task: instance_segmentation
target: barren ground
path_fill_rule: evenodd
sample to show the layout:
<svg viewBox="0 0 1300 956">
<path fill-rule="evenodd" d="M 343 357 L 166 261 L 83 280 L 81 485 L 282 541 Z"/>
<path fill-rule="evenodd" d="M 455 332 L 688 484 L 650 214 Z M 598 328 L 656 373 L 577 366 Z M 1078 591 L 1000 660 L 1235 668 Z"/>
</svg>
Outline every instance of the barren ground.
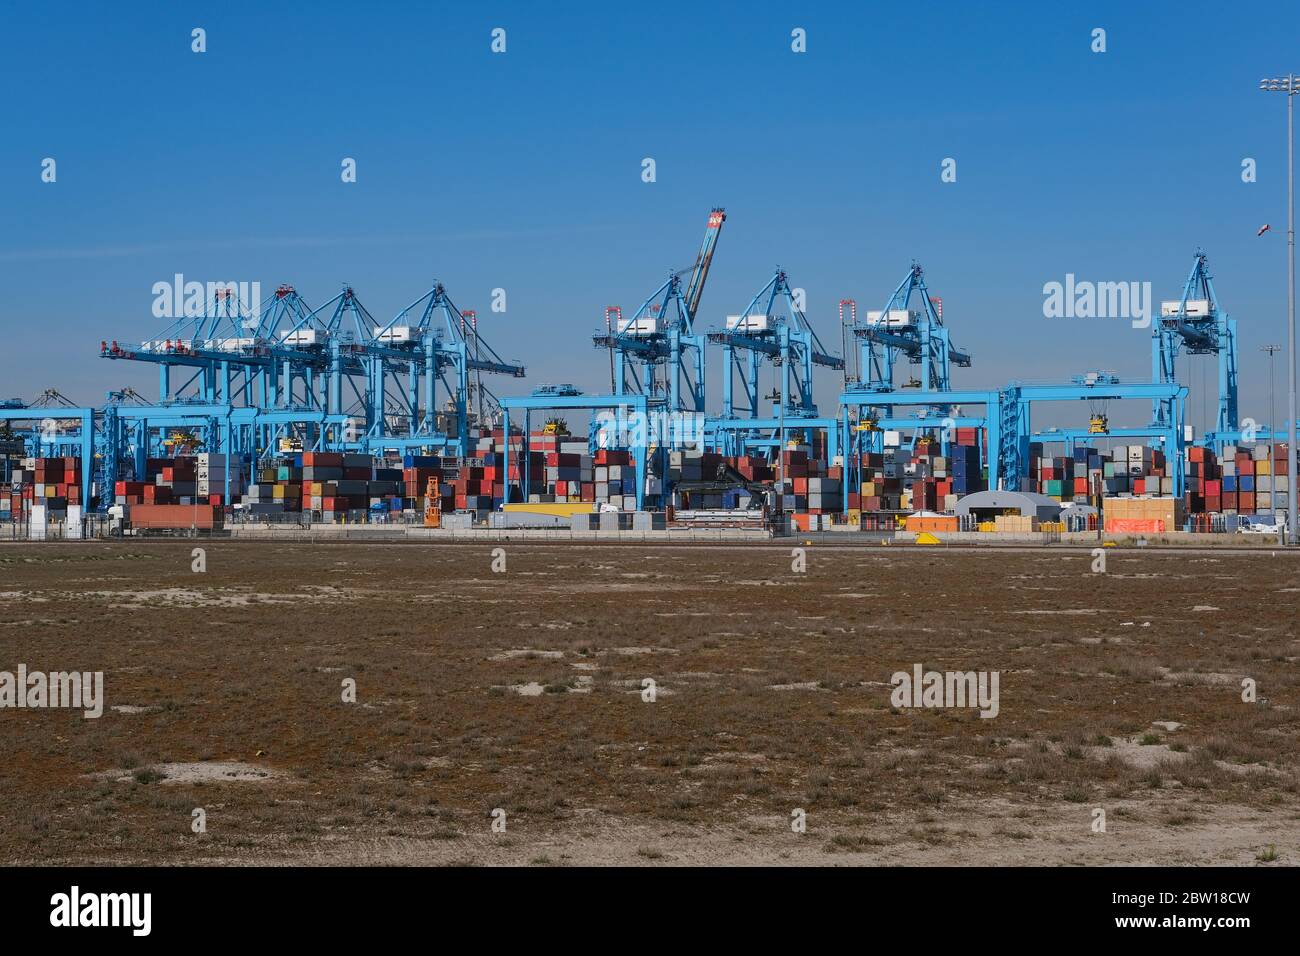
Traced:
<svg viewBox="0 0 1300 956">
<path fill-rule="evenodd" d="M 789 548 L 505 544 L 507 571 L 492 573 L 492 545 L 291 545 L 204 541 L 207 573 L 191 571 L 191 542 L 0 546 L 0 670 L 104 671 L 106 710 L 98 720 L 68 710 L 0 710 L 0 863 L 511 863 L 515 864 L 694 863 L 1293 864 L 1300 860 L 1300 561 L 1285 555 L 1110 551 L 1107 573 L 1091 573 L 1088 551 L 946 552 L 892 548 L 808 548 L 806 574 L 792 573 Z M 965 709 L 891 709 L 889 676 L 919 663 L 927 669 L 1000 671 L 1000 714 L 991 720 Z M 1259 701 L 1242 702 L 1242 679 L 1257 681 Z M 793 809 L 807 811 L 807 833 L 791 832 Z M 191 832 L 193 809 L 205 809 L 207 833 Z M 341 700 L 344 678 L 356 680 L 357 703 Z M 641 699 L 644 677 L 658 682 L 655 702 Z M 506 833 L 491 831 L 493 809 L 505 810 Z M 1092 832 L 1095 810 L 1105 810 L 1106 833 Z"/>
</svg>

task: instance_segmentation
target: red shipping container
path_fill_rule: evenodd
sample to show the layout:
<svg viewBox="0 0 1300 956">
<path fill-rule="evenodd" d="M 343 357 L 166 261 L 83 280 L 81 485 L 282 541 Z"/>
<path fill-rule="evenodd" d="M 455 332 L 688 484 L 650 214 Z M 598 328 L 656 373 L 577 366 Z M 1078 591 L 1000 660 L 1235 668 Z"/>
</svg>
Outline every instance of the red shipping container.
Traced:
<svg viewBox="0 0 1300 956">
<path fill-rule="evenodd" d="M 178 529 L 196 527 L 202 529 L 210 529 L 221 524 L 221 511 L 210 506 L 165 504 L 143 504 L 131 506 L 128 515 L 128 519 L 133 527 L 145 529 Z"/>
<path fill-rule="evenodd" d="M 595 486 L 594 482 L 584 482 L 580 484 L 581 490 L 581 501 L 595 501 Z"/>
<path fill-rule="evenodd" d="M 1254 513 L 1256 506 L 1256 501 L 1255 492 L 1252 491 L 1248 492 L 1243 491 L 1238 493 L 1238 508 L 1240 512 Z"/>
<path fill-rule="evenodd" d="M 1204 484 L 1205 486 L 1204 491 L 1206 498 L 1217 498 L 1221 495 L 1222 487 L 1222 481 L 1219 479 L 1209 480 L 1207 479 Z"/>
</svg>

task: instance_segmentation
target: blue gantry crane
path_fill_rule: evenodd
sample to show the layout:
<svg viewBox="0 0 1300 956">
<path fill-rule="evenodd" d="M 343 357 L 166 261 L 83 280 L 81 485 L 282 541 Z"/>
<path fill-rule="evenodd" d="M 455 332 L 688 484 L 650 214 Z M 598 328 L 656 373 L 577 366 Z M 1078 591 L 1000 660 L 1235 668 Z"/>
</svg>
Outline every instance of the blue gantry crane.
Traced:
<svg viewBox="0 0 1300 956">
<path fill-rule="evenodd" d="M 407 366 L 407 391 L 403 400 L 411 415 L 413 437 L 439 434 L 439 383 L 445 391 L 455 436 L 452 443 L 460 455 L 468 454 L 471 417 L 479 426 L 490 427 L 502 417 L 499 398 L 481 381 L 484 374 L 524 378 L 525 366 L 517 361 L 504 359 L 480 334 L 476 312 L 459 310 L 441 282 L 437 282 L 384 326 L 374 326 L 374 347 L 422 356 L 422 361 L 410 361 Z"/>
<path fill-rule="evenodd" d="M 695 331 L 696 316 L 726 213 L 720 206 L 710 211 L 705 236 L 693 267 L 673 273 L 625 320 L 619 307 L 611 306 L 605 311 L 606 329 L 593 335 L 594 347 L 609 351 L 613 395 L 643 395 L 651 408 L 672 412 L 704 412 L 705 399 L 705 338 Z M 690 277 L 684 288 L 681 280 L 688 272 Z"/>
<path fill-rule="evenodd" d="M 839 440 L 834 419 L 821 417 L 813 394 L 813 368 L 820 367 L 844 371 L 844 358 L 828 353 L 806 315 L 800 298 L 791 287 L 787 273 L 778 267 L 769 281 L 754 296 L 740 314 L 726 317 L 725 328 L 708 333 L 709 341 L 721 346 L 723 354 L 723 391 L 721 415 L 705 422 L 709 444 L 729 454 L 747 454 L 760 450 L 770 453 L 784 447 L 789 431 L 825 430 L 833 458 Z M 769 397 L 760 394 L 760 373 L 765 359 L 777 370 L 777 386 Z M 742 407 L 738 409 L 733 392 L 738 378 L 743 392 Z M 770 413 L 763 412 L 762 401 L 772 400 Z"/>
<path fill-rule="evenodd" d="M 729 419 L 745 415 L 753 419 L 761 416 L 760 371 L 764 358 L 778 369 L 779 402 L 786 415 L 798 417 L 817 417 L 818 411 L 813 396 L 813 367 L 822 367 L 843 371 L 844 359 L 829 353 L 822 344 L 791 287 L 787 273 L 778 267 L 773 275 L 740 314 L 727 317 L 725 329 L 709 333 L 708 340 L 721 346 L 724 358 L 722 418 Z M 734 385 L 738 377 L 743 391 L 743 408 L 738 411 L 734 397 Z"/>
<path fill-rule="evenodd" d="M 944 325 L 939 301 L 929 295 L 922 266 L 914 260 L 907 275 L 894 291 L 881 310 L 866 312 L 863 322 L 851 328 L 860 348 L 860 373 L 866 376 L 859 388 L 884 393 L 894 392 L 899 386 L 894 381 L 896 359 L 902 355 L 910 365 L 921 365 L 921 376 L 901 386 L 918 388 L 923 392 L 945 392 L 951 388 L 950 366 L 971 367 L 970 355 L 952 345 L 949 331 Z"/>
<path fill-rule="evenodd" d="M 930 294 L 922 266 L 914 260 L 902 282 L 895 288 L 882 309 L 867 311 L 859 321 L 855 304 L 850 299 L 852 321 L 849 328 L 858 346 L 858 381 L 846 381 L 846 391 L 863 396 L 864 402 L 853 410 L 857 413 L 852 446 L 860 451 L 882 451 L 884 429 L 910 430 L 914 443 L 923 432 L 938 432 L 945 451 L 955 427 L 987 427 L 986 418 L 963 415 L 958 404 L 947 395 L 952 389 L 951 367 L 971 367 L 971 355 L 952 344 L 950 332 L 943 322 L 942 300 Z M 900 358 L 920 367 L 920 376 L 896 383 L 896 366 Z M 890 399 L 906 392 L 923 396 L 925 400 L 901 402 Z M 911 412 L 903 417 L 896 415 L 894 406 L 902 404 Z"/>
<path fill-rule="evenodd" d="M 1177 382 L 1176 363 L 1180 350 L 1192 355 L 1214 354 L 1218 360 L 1218 397 L 1215 424 L 1205 438 L 1207 442 L 1220 445 L 1237 441 L 1241 436 L 1238 414 L 1238 382 L 1236 340 L 1236 322 L 1219 306 L 1205 252 L 1198 249 L 1180 299 L 1162 302 L 1158 321 L 1152 325 L 1152 382 L 1165 384 Z M 1168 400 L 1159 400 L 1153 405 L 1153 426 L 1162 426 L 1172 420 L 1174 411 Z"/>
<path fill-rule="evenodd" d="M 439 282 L 387 324 L 375 320 L 349 285 L 318 309 L 312 309 L 291 285 L 282 285 L 258 308 L 239 301 L 237 289 L 218 288 L 194 314 L 183 315 L 157 336 L 135 347 L 101 341 L 102 357 L 148 362 L 159 366 L 159 410 L 116 415 L 136 422 L 130 443 L 148 453 L 158 453 L 161 437 L 152 433 L 164 422 L 189 422 L 196 431 L 198 447 L 211 452 L 275 455 L 283 438 L 310 449 L 334 448 L 358 451 L 436 449 L 467 454 L 469 410 L 475 399 L 481 412 L 497 402 L 481 382 L 482 373 L 524 376 L 524 366 L 502 359 L 480 335 L 476 317 L 457 308 Z M 437 384 L 445 386 L 454 435 L 439 427 Z M 115 436 L 114 446 L 126 442 L 126 436 Z"/>
</svg>

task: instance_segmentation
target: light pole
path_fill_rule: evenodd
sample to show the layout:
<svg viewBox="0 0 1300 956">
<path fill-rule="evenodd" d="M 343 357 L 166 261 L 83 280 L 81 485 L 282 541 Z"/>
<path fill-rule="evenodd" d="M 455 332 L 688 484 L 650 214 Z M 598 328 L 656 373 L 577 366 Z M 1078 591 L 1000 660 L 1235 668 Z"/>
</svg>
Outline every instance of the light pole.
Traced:
<svg viewBox="0 0 1300 956">
<path fill-rule="evenodd" d="M 776 516 L 780 533 L 784 533 L 785 527 L 784 504 L 784 498 L 786 491 L 784 459 L 785 455 L 785 427 L 784 422 L 785 402 L 784 387 L 780 390 L 775 389 L 766 398 L 780 403 L 778 458 L 778 480 L 779 492 L 776 503 Z"/>
<path fill-rule="evenodd" d="M 1269 358 L 1270 405 L 1269 424 L 1269 453 L 1271 484 L 1270 501 L 1271 499 L 1275 521 L 1277 508 L 1274 498 L 1276 494 L 1276 406 L 1275 397 L 1274 354 L 1282 350 L 1282 346 L 1273 344 L 1261 346 L 1260 350 L 1268 354 Z"/>
<path fill-rule="evenodd" d="M 1300 92 L 1300 78 L 1289 73 L 1285 78 L 1267 78 L 1260 81 L 1260 90 L 1284 93 L 1287 97 L 1288 195 L 1288 221 L 1287 244 L 1288 272 L 1288 400 L 1287 423 L 1288 443 L 1287 450 L 1288 468 L 1288 519 L 1287 540 L 1293 546 L 1300 545 L 1300 529 L 1297 522 L 1297 505 L 1296 442 L 1297 398 L 1296 373 L 1295 278 L 1294 170 L 1293 97 Z"/>
</svg>

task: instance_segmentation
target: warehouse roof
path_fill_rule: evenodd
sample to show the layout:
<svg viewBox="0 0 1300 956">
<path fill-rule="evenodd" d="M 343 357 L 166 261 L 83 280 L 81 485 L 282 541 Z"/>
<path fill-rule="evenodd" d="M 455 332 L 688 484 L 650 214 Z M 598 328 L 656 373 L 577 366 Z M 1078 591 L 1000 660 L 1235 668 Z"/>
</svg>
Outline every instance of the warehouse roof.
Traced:
<svg viewBox="0 0 1300 956">
<path fill-rule="evenodd" d="M 1061 503 L 1057 500 L 1038 493 L 998 490 L 988 490 L 967 495 L 959 500 L 956 509 L 958 515 L 965 515 L 977 511 L 1000 511 L 1017 510 L 1021 515 L 1052 519 L 1057 517 L 1061 510 Z"/>
</svg>

